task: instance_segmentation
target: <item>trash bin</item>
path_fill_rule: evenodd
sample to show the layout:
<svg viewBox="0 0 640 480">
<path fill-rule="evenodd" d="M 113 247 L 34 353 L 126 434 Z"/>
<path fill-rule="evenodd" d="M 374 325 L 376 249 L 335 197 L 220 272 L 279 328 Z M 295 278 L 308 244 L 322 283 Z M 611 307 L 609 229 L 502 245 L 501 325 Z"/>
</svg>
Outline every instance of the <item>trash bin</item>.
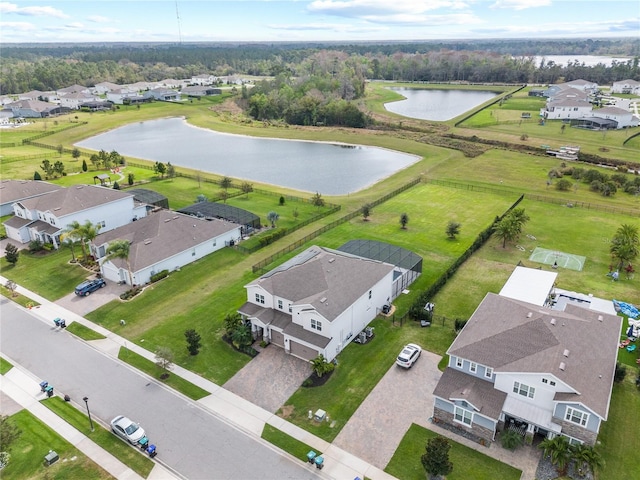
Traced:
<svg viewBox="0 0 640 480">
<path fill-rule="evenodd" d="M 41 383 L 40 381 L 41 392 L 45 392 L 46 389 L 48 385 L 48 381 L 42 381 Z"/>
<path fill-rule="evenodd" d="M 151 444 L 146 450 L 147 454 L 152 458 L 156 456 L 157 455 L 156 446 L 153 444 Z"/>
<path fill-rule="evenodd" d="M 315 457 L 315 464 L 317 469 L 322 469 L 324 465 L 324 463 L 323 465 L 324 460 L 322 456 L 319 456 Z"/>
<path fill-rule="evenodd" d="M 59 460 L 59 456 L 55 451 L 51 450 L 50 450 L 48 454 L 44 457 L 44 460 L 45 466 L 49 466 Z"/>
<path fill-rule="evenodd" d="M 307 460 L 309 463 L 314 464 L 314 461 L 316 457 L 316 452 L 312 450 L 307 453 Z"/>
<path fill-rule="evenodd" d="M 45 393 L 48 398 L 52 397 L 54 393 L 54 389 L 52 385 L 51 387 L 50 385 L 45 388 Z"/>
</svg>

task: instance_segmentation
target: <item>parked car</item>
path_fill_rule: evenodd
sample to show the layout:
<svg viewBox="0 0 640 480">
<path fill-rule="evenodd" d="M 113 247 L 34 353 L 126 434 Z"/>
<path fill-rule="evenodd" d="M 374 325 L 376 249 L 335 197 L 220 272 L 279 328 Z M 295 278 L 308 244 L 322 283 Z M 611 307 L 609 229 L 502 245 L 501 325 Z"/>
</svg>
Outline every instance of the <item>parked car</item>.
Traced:
<svg viewBox="0 0 640 480">
<path fill-rule="evenodd" d="M 87 296 L 91 293 L 105 286 L 107 284 L 103 278 L 98 278 L 93 280 L 88 280 L 78 285 L 75 289 L 75 294 L 79 296 Z"/>
<path fill-rule="evenodd" d="M 416 361 L 419 357 L 421 353 L 421 347 L 415 344 L 407 344 L 403 349 L 399 355 L 396 360 L 396 364 L 404 368 L 411 368 Z"/>
<path fill-rule="evenodd" d="M 111 422 L 111 428 L 114 433 L 131 444 L 135 445 L 140 442 L 141 439 L 145 437 L 145 431 L 141 426 L 125 416 L 120 415 L 114 418 Z"/>
</svg>

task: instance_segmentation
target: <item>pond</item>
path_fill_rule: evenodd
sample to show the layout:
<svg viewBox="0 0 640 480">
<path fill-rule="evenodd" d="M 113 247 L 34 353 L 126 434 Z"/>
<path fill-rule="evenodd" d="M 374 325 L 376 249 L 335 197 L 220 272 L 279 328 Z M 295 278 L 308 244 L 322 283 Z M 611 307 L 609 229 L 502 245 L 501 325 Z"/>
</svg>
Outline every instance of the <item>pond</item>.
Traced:
<svg viewBox="0 0 640 480">
<path fill-rule="evenodd" d="M 498 92 L 470 90 L 448 90 L 390 87 L 390 89 L 404 96 L 406 100 L 386 103 L 385 108 L 389 111 L 404 116 L 423 120 L 444 121 L 452 119 L 480 105 L 496 96 Z"/>
<path fill-rule="evenodd" d="M 95 150 L 117 151 L 121 155 L 156 161 L 245 180 L 271 184 L 309 192 L 318 192 L 324 195 L 343 195 L 357 191 L 375 183 L 420 160 L 417 156 L 380 148 L 356 145 L 292 140 L 269 139 L 221 133 L 189 125 L 183 118 L 167 118 L 130 124 L 76 143 L 80 147 Z"/>
<path fill-rule="evenodd" d="M 611 66 L 614 60 L 619 63 L 626 63 L 627 61 L 632 59 L 628 57 L 612 57 L 604 56 L 582 55 L 549 55 L 545 56 L 534 56 L 534 64 L 538 67 L 544 59 L 545 65 L 552 61 L 557 65 L 566 66 L 569 62 L 583 64 L 586 66 L 594 66 L 601 63 L 609 67 Z M 584 80 L 589 80 L 588 78 Z"/>
</svg>

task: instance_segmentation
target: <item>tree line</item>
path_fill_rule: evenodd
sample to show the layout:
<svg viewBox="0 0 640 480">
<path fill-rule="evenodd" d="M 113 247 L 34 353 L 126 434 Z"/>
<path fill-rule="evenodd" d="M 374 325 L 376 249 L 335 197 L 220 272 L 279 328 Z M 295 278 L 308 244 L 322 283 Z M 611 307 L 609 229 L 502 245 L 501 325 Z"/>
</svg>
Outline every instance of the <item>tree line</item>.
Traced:
<svg viewBox="0 0 640 480">
<path fill-rule="evenodd" d="M 196 44 L 174 45 L 164 44 L 146 45 L 142 44 L 3 46 L 3 60 L 0 76 L 0 94 L 14 94 L 35 90 L 54 90 L 74 84 L 89 86 L 105 81 L 123 84 L 141 81 L 157 81 L 167 78 L 185 79 L 197 74 L 271 76 L 285 75 L 300 77 L 331 74 L 332 78 L 346 67 L 363 78 L 402 81 L 447 82 L 452 81 L 518 83 L 553 83 L 585 78 L 603 85 L 629 78 L 639 80 L 640 39 L 620 39 L 616 40 L 568 40 L 562 41 L 540 40 L 404 42 L 339 44 L 290 43 L 274 44 Z M 628 61 L 590 66 L 574 61 L 564 65 L 543 61 L 538 64 L 534 56 L 558 54 L 578 55 L 587 54 L 629 56 Z"/>
</svg>

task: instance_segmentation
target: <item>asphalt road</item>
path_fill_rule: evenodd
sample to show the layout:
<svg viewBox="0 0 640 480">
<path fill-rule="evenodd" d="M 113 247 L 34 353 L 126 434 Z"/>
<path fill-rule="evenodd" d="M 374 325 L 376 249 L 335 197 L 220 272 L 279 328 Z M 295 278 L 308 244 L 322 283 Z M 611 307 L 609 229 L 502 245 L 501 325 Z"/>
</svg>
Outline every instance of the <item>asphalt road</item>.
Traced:
<svg viewBox="0 0 640 480">
<path fill-rule="evenodd" d="M 142 375 L 135 370 L 102 353 L 63 330 L 57 329 L 2 298 L 0 302 L 0 351 L 41 379 L 46 379 L 56 392 L 69 395 L 75 403 L 83 405 L 82 397 L 87 396 L 92 417 L 100 419 L 105 426 L 116 415 L 123 414 L 140 423 L 146 431 L 148 437 L 158 448 L 158 459 L 184 477 L 195 480 L 250 479 L 320 479 L 314 471 L 282 455 L 268 444 L 248 435 L 210 413 L 193 402 L 174 393 L 157 382 Z"/>
</svg>

